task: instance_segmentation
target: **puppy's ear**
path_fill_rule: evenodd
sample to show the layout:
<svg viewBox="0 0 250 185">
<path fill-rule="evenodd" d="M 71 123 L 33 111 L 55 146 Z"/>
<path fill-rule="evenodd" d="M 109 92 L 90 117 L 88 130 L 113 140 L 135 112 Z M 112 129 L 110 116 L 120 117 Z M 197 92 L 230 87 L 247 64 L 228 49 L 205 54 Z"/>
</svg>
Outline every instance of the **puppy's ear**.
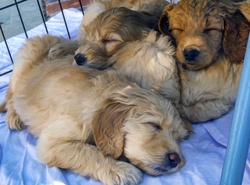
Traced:
<svg viewBox="0 0 250 185">
<path fill-rule="evenodd" d="M 122 130 L 123 125 L 130 112 L 131 106 L 123 104 L 113 99 L 108 99 L 104 104 L 104 106 L 96 112 L 92 123 L 94 136 L 96 144 L 96 145 L 102 152 L 105 156 L 110 156 L 116 159 L 120 157 L 123 151 L 124 145 L 124 133 Z"/>
<path fill-rule="evenodd" d="M 248 37 L 250 29 L 250 24 L 248 20 L 243 16 L 239 10 L 234 11 L 233 13 L 229 11 L 224 18 L 225 24 L 224 29 L 223 46 L 224 52 L 227 57 L 229 57 L 230 62 L 236 63 L 240 63 L 243 61 L 245 54 Z"/>
<path fill-rule="evenodd" d="M 171 35 L 169 31 L 169 21 L 168 12 L 172 10 L 173 9 L 175 5 L 173 4 L 168 4 L 165 8 L 162 15 L 161 15 L 160 19 L 158 23 L 158 29 L 159 29 L 161 33 L 169 35 Z"/>
</svg>

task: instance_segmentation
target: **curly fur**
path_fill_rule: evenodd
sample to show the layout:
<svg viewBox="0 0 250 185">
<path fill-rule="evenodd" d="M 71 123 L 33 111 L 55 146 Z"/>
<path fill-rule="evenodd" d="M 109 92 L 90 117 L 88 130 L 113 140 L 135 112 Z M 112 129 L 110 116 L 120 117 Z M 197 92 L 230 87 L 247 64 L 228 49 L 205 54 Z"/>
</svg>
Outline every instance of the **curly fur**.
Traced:
<svg viewBox="0 0 250 185">
<path fill-rule="evenodd" d="M 244 16 L 239 8 L 241 6 L 227 5 L 216 1 L 206 0 L 199 1 L 195 0 L 182 0 L 177 5 L 171 4 L 166 6 L 163 14 L 159 22 L 159 28 L 162 33 L 171 35 L 175 41 L 177 49 L 176 54 L 179 64 L 179 68 L 182 88 L 181 97 L 181 102 L 183 106 L 182 114 L 192 122 L 204 121 L 218 117 L 227 112 L 230 107 L 235 103 L 236 96 L 242 68 L 242 64 L 246 48 L 247 39 L 250 29 L 250 23 Z M 191 49 L 196 52 L 191 53 L 184 52 Z"/>
</svg>

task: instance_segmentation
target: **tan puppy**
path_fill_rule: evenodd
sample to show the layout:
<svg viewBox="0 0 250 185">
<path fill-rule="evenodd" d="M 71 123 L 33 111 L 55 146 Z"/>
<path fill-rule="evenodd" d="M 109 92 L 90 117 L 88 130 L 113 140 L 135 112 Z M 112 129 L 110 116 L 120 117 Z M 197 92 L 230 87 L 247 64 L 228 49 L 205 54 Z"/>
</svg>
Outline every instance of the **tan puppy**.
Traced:
<svg viewBox="0 0 250 185">
<path fill-rule="evenodd" d="M 181 95 L 181 102 L 183 106 L 181 114 L 192 122 L 198 122 L 216 118 L 227 112 L 230 107 L 234 104 L 236 97 L 242 67 L 242 63 L 246 47 L 247 39 L 250 29 L 250 24 L 237 7 L 223 4 L 216 1 L 204 0 L 200 1 L 196 0 L 182 0 L 177 5 L 171 4 L 166 7 L 159 23 L 159 29 L 165 34 L 170 34 L 175 40 L 177 48 L 176 54 L 179 64 L 179 68 L 182 88 Z"/>
<path fill-rule="evenodd" d="M 109 10 L 116 7 L 123 7 L 136 11 L 144 12 L 144 15 L 153 16 L 157 17 L 158 18 L 160 17 L 164 9 L 164 8 L 168 3 L 167 1 L 163 0 L 104 0 L 106 1 L 100 0 L 93 0 L 87 7 L 87 8 L 80 27 L 79 32 L 77 39 L 80 43 L 84 40 L 85 36 L 85 32 L 86 28 L 91 25 L 93 20 L 104 11 Z M 134 19 L 132 15 L 132 14 L 130 18 Z M 158 20 L 154 23 L 157 24 Z M 145 21 L 147 21 L 146 18 Z"/>
<path fill-rule="evenodd" d="M 21 119 L 28 127 L 31 133 L 38 137 L 38 155 L 40 160 L 48 165 L 70 169 L 82 175 L 86 175 L 99 180 L 106 184 L 136 184 L 140 181 L 141 175 L 140 171 L 128 163 L 115 160 L 123 153 L 131 163 L 150 174 L 155 175 L 176 172 L 185 164 L 185 160 L 181 152 L 178 141 L 189 136 L 191 130 L 190 125 L 182 120 L 177 111 L 170 102 L 152 91 L 140 88 L 112 70 L 105 72 L 71 65 L 68 61 L 70 57 L 63 60 L 51 60 L 47 58 L 49 48 L 62 39 L 49 36 L 39 38 L 29 39 L 26 45 L 20 50 L 18 60 L 15 61 L 14 74 L 16 69 L 22 75 L 16 82 L 12 97 L 14 108 Z"/>
</svg>

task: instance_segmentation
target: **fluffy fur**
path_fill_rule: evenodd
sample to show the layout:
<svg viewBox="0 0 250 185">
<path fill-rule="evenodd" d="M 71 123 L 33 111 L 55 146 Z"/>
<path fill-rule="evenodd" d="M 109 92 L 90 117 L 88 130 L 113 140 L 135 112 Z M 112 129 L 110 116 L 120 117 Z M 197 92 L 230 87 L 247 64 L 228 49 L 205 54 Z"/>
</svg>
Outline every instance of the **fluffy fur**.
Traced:
<svg viewBox="0 0 250 185">
<path fill-rule="evenodd" d="M 238 4 L 235 5 L 239 5 L 239 9 L 240 9 L 242 13 L 249 22 L 250 22 L 250 0 L 249 0 L 242 2 Z"/>
<path fill-rule="evenodd" d="M 58 53 L 57 52 L 58 56 L 62 56 L 66 57 L 68 55 L 73 54 L 78 46 L 78 45 L 73 42 L 70 42 L 72 41 L 61 38 L 55 38 L 48 44 L 45 42 L 39 42 L 39 39 L 34 39 L 34 41 L 29 44 L 23 46 L 17 54 L 15 61 L 20 61 L 18 62 L 14 62 L 14 66 L 15 70 L 13 72 L 9 86 L 6 95 L 6 99 L 1 105 L 1 109 L 0 107 L 1 112 L 7 111 L 6 116 L 6 122 L 8 126 L 12 129 L 15 129 L 20 130 L 24 128 L 24 126 L 16 112 L 13 107 L 13 103 L 12 99 L 13 93 L 16 89 L 16 84 L 20 82 L 18 81 L 30 73 L 30 70 L 35 66 L 40 63 L 40 61 L 45 59 L 45 56 L 54 56 L 51 54 L 47 54 L 50 50 L 51 47 L 55 47 L 58 48 L 58 46 L 64 46 L 64 48 L 60 50 L 60 54 Z M 37 47 L 35 41 L 37 40 L 39 44 L 41 44 L 40 48 L 45 48 L 42 50 L 38 50 L 36 49 L 32 50 L 29 48 L 33 47 L 35 48 Z M 45 37 L 44 40 L 50 39 L 50 37 Z M 70 64 L 73 62 L 69 62 Z M 67 48 L 66 50 L 64 49 Z"/>
<path fill-rule="evenodd" d="M 121 43 L 140 39 L 147 35 L 148 33 L 155 24 L 157 25 L 159 19 L 157 17 L 148 15 L 122 7 L 118 8 L 113 8 L 109 10 L 105 11 L 95 18 L 85 29 L 85 33 L 83 34 L 80 31 L 78 35 L 84 35 L 84 39 L 79 41 L 80 45 L 84 45 L 85 42 L 91 42 L 97 44 L 101 49 L 99 56 L 100 56 L 99 60 L 107 60 L 116 50 L 116 49 L 120 47 Z"/>
<path fill-rule="evenodd" d="M 181 97 L 181 102 L 183 106 L 181 113 L 192 122 L 204 121 L 218 117 L 227 112 L 230 107 L 234 104 L 236 97 L 242 66 L 242 62 L 244 57 L 250 26 L 249 22 L 237 7 L 241 6 L 226 5 L 217 1 L 204 0 L 200 1 L 196 0 L 182 0 L 177 5 L 171 4 L 166 7 L 162 16 L 159 22 L 159 29 L 165 34 L 171 35 L 175 41 L 177 48 L 176 54 L 179 64 L 179 68 L 182 88 Z"/>
<path fill-rule="evenodd" d="M 80 42 L 84 40 L 85 36 L 86 29 L 90 26 L 91 26 L 93 20 L 104 11 L 109 10 L 116 7 L 123 7 L 139 12 L 144 12 L 144 15 L 153 16 L 159 18 L 161 15 L 165 6 L 168 4 L 165 0 L 104 0 L 93 0 L 87 7 L 87 8 L 80 27 L 79 32 L 77 39 Z M 135 19 L 131 17 L 135 16 L 136 15 L 130 15 L 132 16 L 129 18 Z M 153 23 L 157 25 L 157 21 Z"/>
<path fill-rule="evenodd" d="M 52 60 L 47 57 L 50 48 L 54 45 L 64 41 L 59 38 L 48 36 L 41 38 L 37 37 L 29 40 L 19 52 L 14 68 L 10 89 L 12 89 L 12 105 L 21 119 L 28 127 L 31 133 L 38 137 L 38 144 L 37 148 L 39 159 L 50 166 L 56 166 L 72 170 L 82 175 L 86 175 L 99 180 L 106 184 L 137 184 L 141 178 L 141 172 L 131 164 L 115 160 L 123 154 L 128 158 L 131 163 L 150 174 L 159 175 L 178 171 L 185 163 L 178 141 L 189 136 L 191 129 L 190 125 L 182 120 L 177 111 L 170 102 L 152 91 L 140 88 L 112 70 L 106 71 L 101 71 L 71 65 L 72 57 L 58 60 Z"/>
<path fill-rule="evenodd" d="M 100 53 L 102 53 L 102 45 L 97 44 L 89 42 L 84 43 L 77 51 L 77 53 L 81 53 L 87 61 L 82 65 L 89 67 L 101 70 L 111 67 L 116 70 L 119 75 L 124 76 L 132 81 L 137 83 L 140 87 L 153 90 L 157 92 L 165 98 L 172 101 L 174 105 L 178 107 L 180 102 L 180 86 L 177 68 L 174 53 L 175 48 L 172 45 L 169 37 L 167 36 L 158 35 L 156 31 L 152 31 L 143 39 L 129 42 L 125 42 L 121 43 L 121 47 L 116 48 L 113 52 L 114 53 L 111 57 L 107 58 L 100 58 Z"/>
</svg>

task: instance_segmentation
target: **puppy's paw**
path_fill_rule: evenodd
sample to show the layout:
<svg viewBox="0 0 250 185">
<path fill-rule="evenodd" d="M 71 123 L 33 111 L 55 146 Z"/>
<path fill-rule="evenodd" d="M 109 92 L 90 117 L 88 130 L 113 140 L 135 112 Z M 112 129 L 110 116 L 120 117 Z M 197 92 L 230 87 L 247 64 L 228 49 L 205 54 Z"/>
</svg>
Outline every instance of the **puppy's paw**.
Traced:
<svg viewBox="0 0 250 185">
<path fill-rule="evenodd" d="M 120 162 L 115 163 L 115 166 L 113 166 L 110 172 L 110 175 L 109 180 L 104 184 L 113 185 L 134 185 L 139 184 L 140 180 L 141 182 L 142 175 L 141 171 L 134 166 L 128 163 L 118 161 Z"/>
<path fill-rule="evenodd" d="M 77 50 L 78 46 L 78 44 L 77 43 L 72 41 L 73 42 L 59 43 L 52 47 L 51 48 L 49 51 L 48 56 L 49 59 L 59 59 L 64 57 L 68 55 L 74 55 L 76 50 Z"/>
<path fill-rule="evenodd" d="M 24 124 L 21 120 L 19 116 L 15 113 L 17 112 L 11 111 L 8 110 L 6 116 L 6 123 L 9 127 L 10 129 L 17 130 L 21 130 L 25 129 L 26 126 Z"/>
</svg>

